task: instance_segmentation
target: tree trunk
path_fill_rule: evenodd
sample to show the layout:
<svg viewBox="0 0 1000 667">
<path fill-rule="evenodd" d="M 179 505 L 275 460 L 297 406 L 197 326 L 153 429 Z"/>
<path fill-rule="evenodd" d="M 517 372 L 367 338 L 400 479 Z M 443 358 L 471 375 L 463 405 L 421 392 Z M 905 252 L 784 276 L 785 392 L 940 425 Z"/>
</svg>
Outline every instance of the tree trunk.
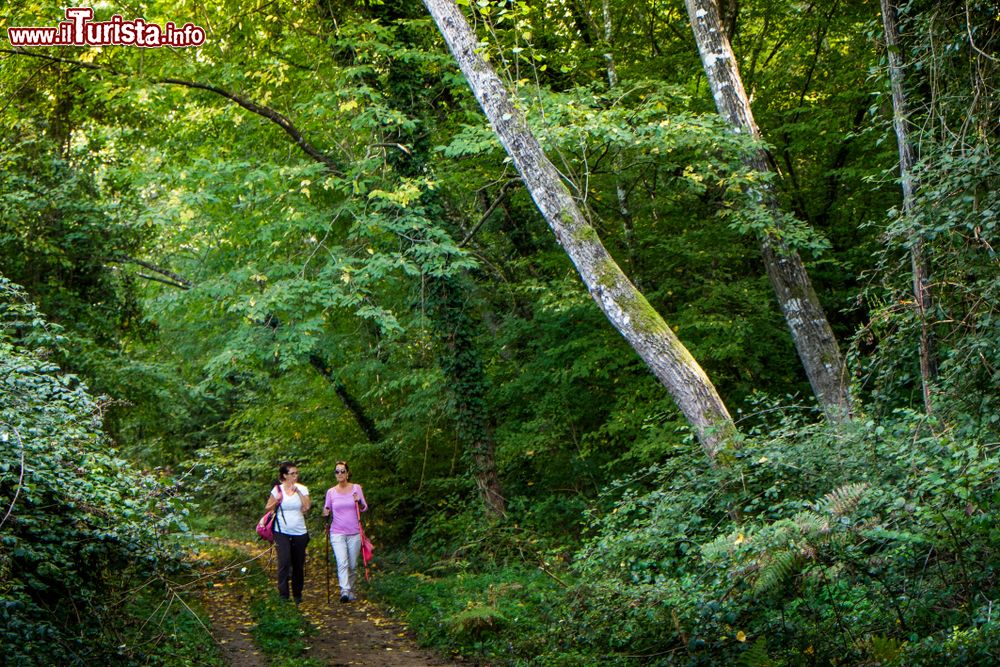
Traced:
<svg viewBox="0 0 1000 667">
<path fill-rule="evenodd" d="M 498 137 L 511 157 L 535 203 L 578 270 L 591 295 L 611 322 L 628 341 L 668 390 L 694 430 L 708 456 L 713 460 L 737 432 L 725 406 L 705 373 L 662 318 L 628 279 L 600 241 L 595 230 L 584 217 L 556 169 L 545 155 L 521 113 L 514 105 L 511 95 L 492 68 L 477 52 L 477 40 L 467 21 L 453 0 L 423 0 L 431 14 Z"/>
<path fill-rule="evenodd" d="M 448 382 L 448 389 L 452 397 L 459 439 L 468 454 L 474 479 L 487 513 L 496 518 L 506 516 L 506 507 L 495 461 L 495 442 L 487 404 L 487 381 L 481 356 L 475 345 L 473 324 L 466 311 L 466 294 L 453 277 L 430 278 L 428 300 L 434 334 L 439 340 L 443 352 L 439 364 Z"/>
<path fill-rule="evenodd" d="M 908 130 L 908 111 L 903 83 L 903 68 L 895 5 L 889 0 L 881 0 L 881 9 L 887 50 L 894 114 L 894 127 L 897 139 L 900 167 L 900 175 L 903 198 L 902 209 L 904 217 L 911 213 L 918 184 L 913 174 L 914 156 Z M 919 350 L 922 391 L 926 414 L 932 415 L 931 385 L 937 374 L 936 355 L 927 317 L 932 301 L 929 286 L 929 269 L 923 251 L 923 243 L 919 234 L 911 230 L 909 234 L 912 279 L 915 309 L 920 326 Z"/>
<path fill-rule="evenodd" d="M 308 358 L 310 365 L 331 385 L 343 404 L 354 418 L 357 425 L 371 444 L 378 444 L 381 440 L 381 435 L 374 421 L 368 416 L 363 407 L 349 391 L 345 385 L 336 379 L 329 364 L 316 352 L 311 352 Z"/>
<path fill-rule="evenodd" d="M 760 242 L 766 270 L 816 398 L 830 422 L 839 422 L 850 418 L 850 399 L 846 372 L 838 344 L 799 254 L 784 243 L 778 232 L 763 235 Z M 732 125 L 734 131 L 760 138 L 760 132 L 755 122 L 730 43 L 723 29 L 716 0 L 685 0 L 704 69 L 719 113 Z M 774 214 L 775 224 L 780 219 L 776 195 L 771 186 L 764 186 L 747 194 L 758 199 Z M 765 151 L 760 150 L 746 160 L 747 166 L 756 171 L 769 171 Z"/>
<path fill-rule="evenodd" d="M 628 206 L 628 194 L 622 179 L 622 160 L 620 154 L 614 158 L 615 183 L 616 193 L 623 228 L 628 270 L 635 279 L 637 288 L 641 290 L 643 286 L 639 279 L 637 250 L 636 246 L 634 225 L 631 212 Z M 613 34 L 613 30 L 609 0 L 602 0 L 602 17 L 606 52 L 604 54 L 606 66 L 609 90 L 617 88 L 618 80 L 613 53 L 611 49 Z"/>
</svg>

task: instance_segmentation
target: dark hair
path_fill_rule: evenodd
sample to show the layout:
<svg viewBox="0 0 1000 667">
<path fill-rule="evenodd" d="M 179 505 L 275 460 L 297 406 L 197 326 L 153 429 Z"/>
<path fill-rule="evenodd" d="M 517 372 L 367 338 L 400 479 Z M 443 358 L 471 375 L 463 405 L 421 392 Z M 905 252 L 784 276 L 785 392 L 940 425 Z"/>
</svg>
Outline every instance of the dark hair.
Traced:
<svg viewBox="0 0 1000 667">
<path fill-rule="evenodd" d="M 343 466 L 347 473 L 347 479 L 350 480 L 351 475 L 349 466 L 347 462 L 343 460 L 338 460 L 335 464 L 335 470 L 339 466 Z"/>
<path fill-rule="evenodd" d="M 289 469 L 298 467 L 298 465 L 291 461 L 285 461 L 280 464 L 278 469 L 279 473 L 279 482 L 283 481 L 286 476 L 287 476 Z"/>
</svg>

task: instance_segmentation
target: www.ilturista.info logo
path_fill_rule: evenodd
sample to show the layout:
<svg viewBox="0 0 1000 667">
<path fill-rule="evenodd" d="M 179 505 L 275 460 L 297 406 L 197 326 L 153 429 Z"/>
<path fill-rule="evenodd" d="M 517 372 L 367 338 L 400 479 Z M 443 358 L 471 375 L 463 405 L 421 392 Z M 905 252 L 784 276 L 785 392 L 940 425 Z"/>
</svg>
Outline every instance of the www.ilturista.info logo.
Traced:
<svg viewBox="0 0 1000 667">
<path fill-rule="evenodd" d="M 127 21 L 117 14 L 107 21 L 93 22 L 94 10 L 89 7 L 70 7 L 65 10 L 66 20 L 53 27 L 8 27 L 7 32 L 11 46 L 99 46 L 112 45 L 135 46 L 146 48 L 201 46 L 205 40 L 205 29 L 187 22 L 182 28 L 176 27 L 174 22 L 167 22 L 164 27 L 154 23 L 147 23 L 142 17 Z"/>
</svg>

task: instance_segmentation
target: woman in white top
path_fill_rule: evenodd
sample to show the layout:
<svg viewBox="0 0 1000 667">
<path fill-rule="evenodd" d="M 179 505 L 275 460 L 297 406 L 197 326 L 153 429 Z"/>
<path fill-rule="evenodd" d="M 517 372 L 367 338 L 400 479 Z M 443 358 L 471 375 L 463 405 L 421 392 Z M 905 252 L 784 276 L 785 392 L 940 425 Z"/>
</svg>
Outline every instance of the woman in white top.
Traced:
<svg viewBox="0 0 1000 667">
<path fill-rule="evenodd" d="M 291 578 L 291 592 L 296 603 L 301 603 L 304 584 L 304 571 L 306 552 L 309 537 L 304 515 L 312 507 L 308 489 L 298 482 L 299 470 L 293 462 L 285 461 L 279 467 L 279 483 L 273 488 L 267 501 L 265 511 L 277 508 L 277 513 L 274 530 L 274 541 L 278 555 L 277 584 L 279 595 L 285 599 L 289 599 L 289 578 Z"/>
</svg>

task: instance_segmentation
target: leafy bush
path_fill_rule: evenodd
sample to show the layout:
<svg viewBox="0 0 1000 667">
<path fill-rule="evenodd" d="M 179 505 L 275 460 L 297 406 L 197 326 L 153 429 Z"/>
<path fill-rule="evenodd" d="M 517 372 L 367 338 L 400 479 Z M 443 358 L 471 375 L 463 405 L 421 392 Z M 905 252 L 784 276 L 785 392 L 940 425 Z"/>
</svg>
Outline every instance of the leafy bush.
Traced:
<svg viewBox="0 0 1000 667">
<path fill-rule="evenodd" d="M 58 367 L 46 361 L 47 345 L 59 344 L 58 328 L 47 324 L 16 286 L 0 277 L 0 455 L 0 637 L 6 662 L 21 665 L 129 664 L 146 660 L 149 655 L 120 641 L 127 629 L 128 603 L 140 589 L 182 569 L 180 554 L 168 534 L 182 526 L 182 515 L 170 490 L 151 477 L 134 471 L 116 453 L 100 430 L 101 408 L 77 377 L 61 373 Z"/>
<path fill-rule="evenodd" d="M 836 429 L 803 422 L 811 413 L 792 406 L 773 405 L 762 409 L 740 449 L 727 455 L 724 466 L 705 469 L 693 448 L 612 484 L 583 519 L 593 529 L 566 572 L 559 546 L 567 547 L 562 529 L 534 520 L 533 511 L 551 512 L 544 502 L 535 507 L 522 496 L 509 499 L 521 526 L 546 527 L 541 535 L 506 524 L 483 525 L 470 510 L 427 518 L 410 541 L 415 554 L 434 544 L 434 558 L 411 557 L 391 568 L 375 585 L 380 595 L 409 612 L 410 620 L 426 642 L 505 664 L 586 665 L 597 654 L 608 664 L 764 665 L 827 664 L 987 664 L 995 660 L 997 626 L 990 607 L 999 589 L 992 555 L 1000 545 L 991 510 L 1000 496 L 1000 465 L 995 446 L 968 439 L 961 428 L 946 430 L 919 414 L 900 409 L 883 421 L 861 419 Z M 540 566 L 567 586 L 552 589 L 541 607 L 525 566 Z M 506 604 L 508 596 L 536 615 L 537 628 L 522 623 Z M 542 560 L 526 559 L 517 542 L 541 544 Z"/>
<path fill-rule="evenodd" d="M 749 439 L 726 468 L 683 476 L 668 467 L 661 471 L 662 486 L 644 493 L 621 493 L 613 511 L 601 517 L 598 531 L 579 553 L 575 566 L 585 579 L 604 581 L 579 587 L 589 604 L 578 608 L 569 620 L 575 635 L 596 641 L 595 652 L 660 654 L 660 664 L 734 664 L 753 645 L 753 656 L 762 651 L 754 641 L 766 638 L 766 655 L 785 664 L 866 663 L 877 659 L 900 664 L 974 664 L 995 652 L 996 622 L 987 610 L 1000 589 L 992 556 L 1000 544 L 991 514 L 1000 490 L 1000 461 L 994 448 L 933 431 L 924 417 L 898 411 L 892 421 L 861 423 L 835 431 L 780 424 L 765 437 Z"/>
</svg>

